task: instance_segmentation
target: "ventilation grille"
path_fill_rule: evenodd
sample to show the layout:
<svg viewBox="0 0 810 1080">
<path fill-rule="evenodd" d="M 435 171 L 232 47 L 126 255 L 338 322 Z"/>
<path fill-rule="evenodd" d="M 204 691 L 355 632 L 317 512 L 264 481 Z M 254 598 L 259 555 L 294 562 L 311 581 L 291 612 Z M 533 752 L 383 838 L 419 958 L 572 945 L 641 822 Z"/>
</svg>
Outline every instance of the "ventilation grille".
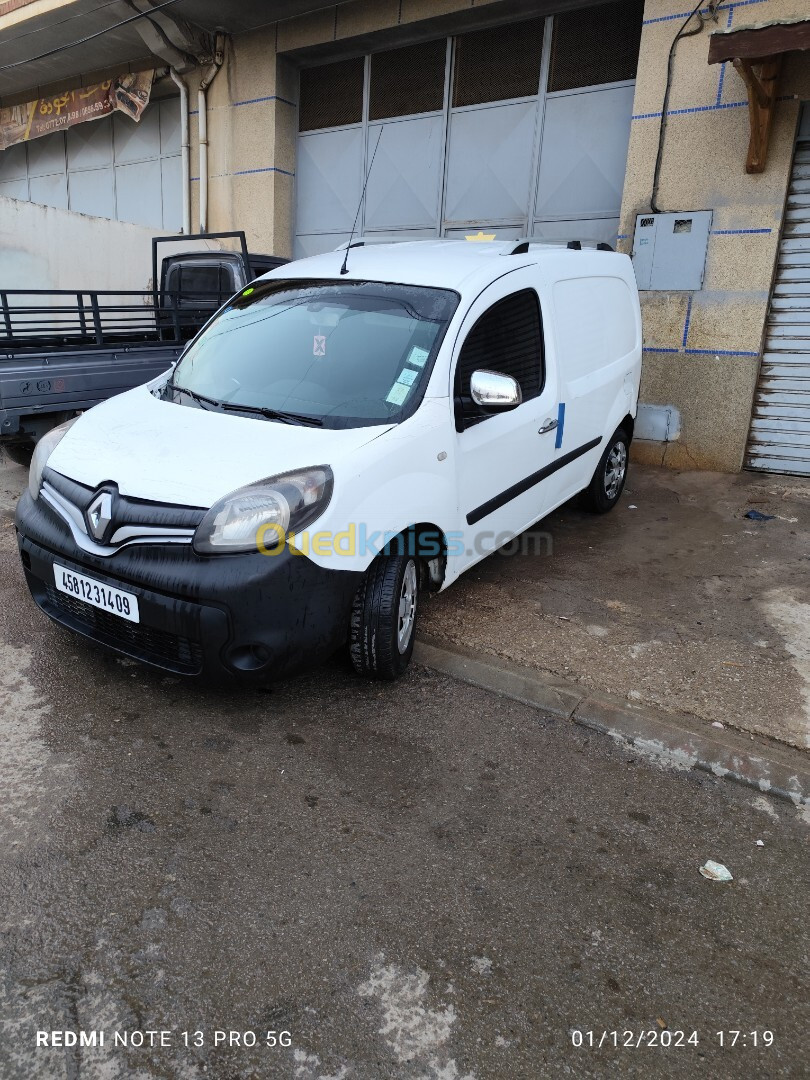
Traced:
<svg viewBox="0 0 810 1080">
<path fill-rule="evenodd" d="M 443 108 L 446 53 L 446 38 L 436 41 L 390 50 L 372 55 L 371 62 L 369 118 L 375 120 L 419 113 L 439 111 Z"/>
<path fill-rule="evenodd" d="M 46 585 L 45 589 L 48 606 L 68 625 L 108 645 L 152 663 L 185 674 L 199 673 L 202 668 L 202 649 L 198 643 L 145 625 L 131 623 L 60 592 L 50 585 Z"/>
<path fill-rule="evenodd" d="M 456 37 L 452 106 L 457 107 L 473 105 L 492 101 L 534 96 L 538 94 L 544 22 L 541 18 L 492 29 L 479 30 Z"/>
<path fill-rule="evenodd" d="M 362 122 L 364 74 L 365 62 L 363 56 L 353 59 L 301 70 L 300 82 L 299 129 L 304 131 L 348 125 Z"/>
<path fill-rule="evenodd" d="M 619 2 L 557 15 L 554 20 L 548 87 L 549 92 L 568 90 L 580 87 L 635 79 L 636 74 L 644 8 L 643 0 L 619 0 Z"/>
</svg>

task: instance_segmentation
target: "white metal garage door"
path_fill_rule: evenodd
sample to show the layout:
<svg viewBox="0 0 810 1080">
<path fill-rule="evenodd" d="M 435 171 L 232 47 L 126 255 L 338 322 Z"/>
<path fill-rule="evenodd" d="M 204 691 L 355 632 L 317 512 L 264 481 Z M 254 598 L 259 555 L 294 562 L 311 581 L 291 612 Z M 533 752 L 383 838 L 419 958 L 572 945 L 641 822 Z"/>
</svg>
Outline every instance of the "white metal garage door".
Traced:
<svg viewBox="0 0 810 1080">
<path fill-rule="evenodd" d="M 182 192 L 179 97 L 155 101 L 147 107 L 138 123 L 118 111 L 106 118 L 77 125 L 66 130 L 13 146 L 0 153 L 0 195 L 152 227 L 179 231 L 182 225 Z"/>
<path fill-rule="evenodd" d="M 527 236 L 615 242 L 624 179 L 643 6 L 640 0 L 620 1 L 551 18 L 540 18 L 319 66 L 302 71 L 297 171 L 296 255 L 302 256 L 331 249 L 348 237 L 359 202 L 365 173 L 380 141 L 358 224 L 358 234 L 467 235 L 480 229 L 503 238 Z"/>
<path fill-rule="evenodd" d="M 810 104 L 804 104 L 799 131 L 778 258 L 778 266 L 769 310 L 764 350 L 756 396 L 746 461 L 747 468 L 810 476 Z"/>
</svg>

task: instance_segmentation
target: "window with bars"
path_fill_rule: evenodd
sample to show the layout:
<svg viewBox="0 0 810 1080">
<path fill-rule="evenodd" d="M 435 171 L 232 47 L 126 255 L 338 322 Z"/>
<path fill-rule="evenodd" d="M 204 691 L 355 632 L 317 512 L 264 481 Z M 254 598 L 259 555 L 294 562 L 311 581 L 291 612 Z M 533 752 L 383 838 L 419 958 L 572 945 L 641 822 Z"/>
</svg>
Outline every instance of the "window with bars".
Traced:
<svg viewBox="0 0 810 1080">
<path fill-rule="evenodd" d="M 457 361 L 454 392 L 457 397 L 470 399 L 470 382 L 473 372 L 480 369 L 498 372 L 512 377 L 519 383 L 524 401 L 538 397 L 545 383 L 544 357 L 539 300 L 533 289 L 526 289 L 515 293 L 497 302 L 480 317 L 466 338 Z M 485 413 L 465 419 L 465 427 L 487 418 Z"/>
<path fill-rule="evenodd" d="M 548 85 L 548 92 L 564 91 L 582 87 L 631 80 L 636 76 L 644 7 L 644 0 L 620 0 L 600 6 L 572 11 L 554 17 Z"/>
<path fill-rule="evenodd" d="M 443 108 L 447 43 L 444 39 L 390 50 L 372 55 L 371 60 L 369 99 L 369 119 L 375 120 L 411 114 L 439 111 Z"/>
<path fill-rule="evenodd" d="M 363 57 L 359 57 L 302 70 L 300 77 L 299 128 L 303 131 L 342 126 L 362 122 L 365 61 Z"/>
<path fill-rule="evenodd" d="M 496 28 L 474 31 L 458 36 L 455 40 L 455 54 L 452 102 L 453 107 L 469 106 L 489 102 L 538 95 L 544 26 L 545 19 L 539 18 Z"/>
</svg>

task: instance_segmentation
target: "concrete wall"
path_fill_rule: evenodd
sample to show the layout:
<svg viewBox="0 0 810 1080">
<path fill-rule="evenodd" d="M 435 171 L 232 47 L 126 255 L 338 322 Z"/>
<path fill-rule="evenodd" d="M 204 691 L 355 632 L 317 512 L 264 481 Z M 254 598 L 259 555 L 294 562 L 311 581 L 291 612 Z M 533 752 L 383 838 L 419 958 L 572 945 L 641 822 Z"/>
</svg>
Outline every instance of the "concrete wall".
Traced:
<svg viewBox="0 0 810 1080">
<path fill-rule="evenodd" d="M 276 26 L 228 39 L 224 63 L 207 92 L 209 157 L 208 230 L 245 229 L 251 251 L 291 257 L 298 86 L 297 68 L 275 52 Z M 192 114 L 190 127 L 192 231 L 199 227 L 199 148 L 197 106 L 198 71 L 186 77 L 190 89 Z"/>
<path fill-rule="evenodd" d="M 659 208 L 672 211 L 714 210 L 703 289 L 694 293 L 642 293 L 645 351 L 641 398 L 648 403 L 675 406 L 681 413 L 681 438 L 669 443 L 636 443 L 635 456 L 677 467 L 697 467 L 736 471 L 742 464 L 758 370 L 760 352 L 801 99 L 810 99 L 810 53 L 787 55 L 778 93 L 791 99 L 778 102 L 765 173 L 751 176 L 744 171 L 749 132 L 746 90 L 733 65 L 707 65 L 710 26 L 699 35 L 681 40 L 677 47 L 658 198 Z M 646 4 L 621 224 L 623 250 L 631 250 L 636 214 L 649 210 L 669 47 L 684 18 L 669 17 L 684 12 L 677 0 L 649 0 Z M 749 4 L 720 8 L 718 26 L 744 26 L 780 18 L 807 17 L 807 0 L 749 0 Z"/>
<path fill-rule="evenodd" d="M 11 199 L 0 197 L 0 289 L 49 289 L 146 290 L 152 286 L 151 240 L 154 235 L 165 235 L 148 228 Z M 183 249 L 219 248 L 215 243 L 184 243 L 165 245 L 167 254 Z"/>
</svg>

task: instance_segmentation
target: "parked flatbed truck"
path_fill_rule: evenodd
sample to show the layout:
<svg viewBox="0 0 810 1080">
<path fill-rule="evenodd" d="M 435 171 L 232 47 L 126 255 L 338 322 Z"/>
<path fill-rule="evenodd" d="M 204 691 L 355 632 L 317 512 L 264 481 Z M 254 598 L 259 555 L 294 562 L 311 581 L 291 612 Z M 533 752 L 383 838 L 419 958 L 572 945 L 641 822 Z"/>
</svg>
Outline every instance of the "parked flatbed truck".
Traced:
<svg viewBox="0 0 810 1080">
<path fill-rule="evenodd" d="M 248 253 L 244 232 L 154 237 L 152 244 L 152 289 L 144 291 L 98 290 L 34 290 L 0 289 L 0 448 L 14 461 L 27 465 L 36 442 L 51 428 L 106 399 L 147 381 L 171 367 L 188 342 L 224 302 L 256 277 L 288 261 L 275 256 Z M 240 250 L 197 250 L 170 254 L 159 260 L 160 244 L 204 240 L 237 240 Z"/>
</svg>

